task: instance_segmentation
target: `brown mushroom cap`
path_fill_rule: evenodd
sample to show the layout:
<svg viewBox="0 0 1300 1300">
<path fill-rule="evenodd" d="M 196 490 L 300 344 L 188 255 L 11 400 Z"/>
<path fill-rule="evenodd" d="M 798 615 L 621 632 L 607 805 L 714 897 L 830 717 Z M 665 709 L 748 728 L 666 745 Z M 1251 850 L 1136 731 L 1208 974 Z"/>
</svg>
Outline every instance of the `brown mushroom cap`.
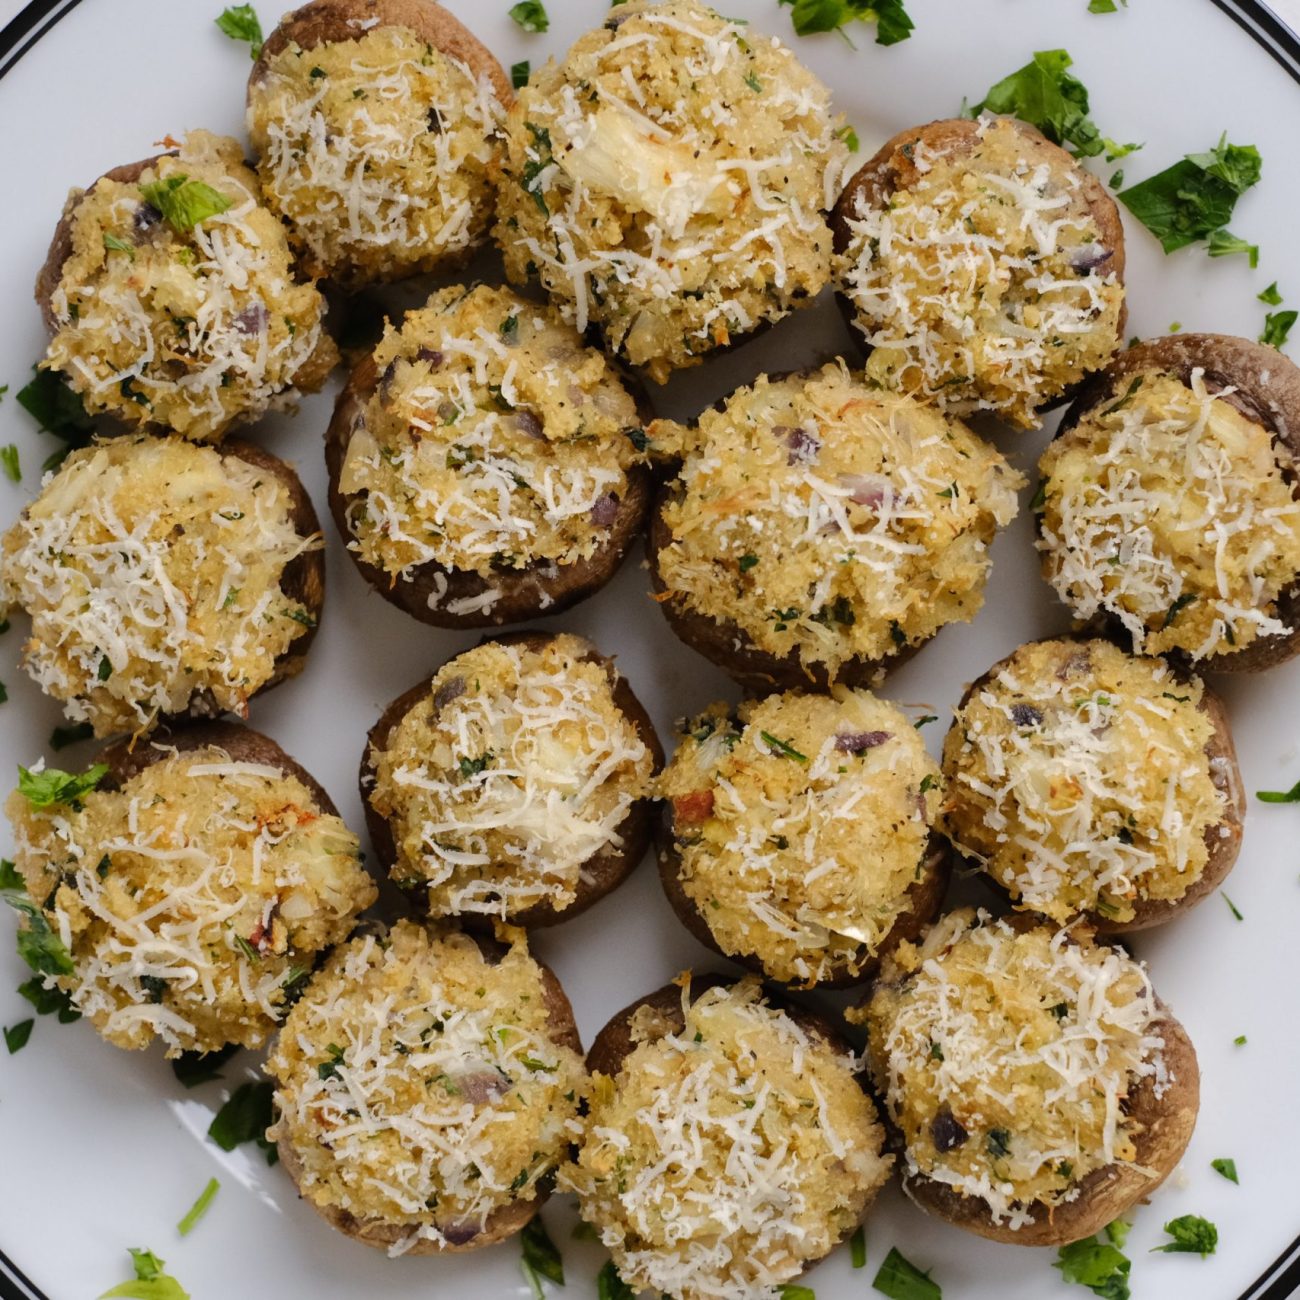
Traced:
<svg viewBox="0 0 1300 1300">
<path fill-rule="evenodd" d="M 1234 336 L 1193 332 L 1149 340 L 1126 350 L 1082 386 L 1063 417 L 1055 438 L 1070 432 L 1095 409 L 1116 398 L 1138 374 L 1164 373 L 1190 386 L 1192 372 L 1200 368 L 1207 391 L 1230 403 L 1242 414 L 1264 428 L 1294 456 L 1300 458 L 1300 368 L 1276 348 Z M 1241 648 L 1197 660 L 1195 667 L 1206 672 L 1263 671 L 1300 654 L 1300 580 L 1300 575 L 1280 592 L 1277 602 L 1277 617 L 1292 629 L 1289 633 L 1260 637 Z M 1283 470 L 1294 495 L 1300 492 L 1300 483 L 1290 468 Z M 1102 619 L 1106 629 L 1122 637 L 1123 630 L 1116 620 Z M 1042 516 L 1037 514 L 1035 527 L 1041 537 Z M 1170 659 L 1186 661 L 1186 656 L 1171 654 Z"/>
<path fill-rule="evenodd" d="M 483 1230 L 464 1242 L 442 1244 L 426 1238 L 419 1239 L 405 1252 L 412 1255 L 430 1255 L 469 1252 L 504 1241 L 525 1227 L 535 1216 L 550 1195 L 550 1185 L 539 1185 L 533 1199 L 503 1205 L 487 1217 Z M 304 1197 L 318 1214 L 342 1234 L 367 1246 L 386 1251 L 405 1239 L 410 1233 L 410 1227 L 374 1217 L 357 1217 L 337 1206 L 317 1204 L 314 1200 Z M 549 1037 L 556 1045 L 582 1054 L 582 1046 L 570 1003 L 558 979 L 549 967 L 538 961 L 541 973 L 544 1005 L 549 1017 Z M 296 1151 L 283 1137 L 276 1146 L 280 1161 L 301 1197 L 304 1169 Z M 499 962 L 505 950 L 500 944 L 480 936 L 471 936 L 490 965 Z"/>
<path fill-rule="evenodd" d="M 504 917 L 505 923 L 530 928 L 557 924 L 585 910 L 621 884 L 640 863 L 650 843 L 653 806 L 649 798 L 634 802 L 616 830 L 622 841 L 621 848 L 609 844 L 582 865 L 573 903 L 557 911 L 548 898 Z M 379 862 L 390 872 L 397 862 L 397 849 L 389 823 L 370 803 L 376 771 L 372 753 L 386 748 L 392 733 L 407 714 L 428 693 L 432 676 L 394 698 L 369 732 L 359 771 L 359 784 L 366 823 Z M 655 773 L 665 761 L 662 747 L 649 715 L 611 659 L 589 644 L 582 660 L 601 665 L 609 681 L 614 702 L 652 754 Z M 517 632 L 482 638 L 481 644 L 495 642 L 539 649 L 554 638 L 553 633 Z M 485 918 L 465 915 L 459 919 L 468 927 L 487 923 Z"/>
</svg>

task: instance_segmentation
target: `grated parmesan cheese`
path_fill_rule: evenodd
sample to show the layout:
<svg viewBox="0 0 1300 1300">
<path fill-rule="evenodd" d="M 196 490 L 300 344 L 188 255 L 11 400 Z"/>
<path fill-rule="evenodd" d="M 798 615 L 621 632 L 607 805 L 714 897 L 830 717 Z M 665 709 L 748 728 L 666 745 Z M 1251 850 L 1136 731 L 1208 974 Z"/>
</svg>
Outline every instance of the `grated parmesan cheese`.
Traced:
<svg viewBox="0 0 1300 1300">
<path fill-rule="evenodd" d="M 373 356 L 378 382 L 354 417 L 338 485 L 348 501 L 349 547 L 379 570 L 403 579 L 426 563 L 489 577 L 546 563 L 575 564 L 591 558 L 607 540 L 629 491 L 629 470 L 645 460 L 628 434 L 639 431 L 638 407 L 607 362 L 549 308 L 540 308 L 509 290 L 479 286 L 439 290 L 422 310 L 408 313 L 399 332 L 389 328 Z M 450 613 L 465 612 L 495 603 L 498 591 L 447 602 Z"/>
<path fill-rule="evenodd" d="M 281 658 L 314 622 L 314 614 L 280 590 L 287 565 L 324 544 L 319 534 L 300 536 L 291 517 L 292 502 L 283 480 L 237 457 L 176 438 L 119 437 L 74 452 L 43 480 L 41 492 L 0 542 L 0 600 L 31 615 L 33 633 L 24 646 L 24 666 L 45 692 L 64 703 L 67 717 L 91 722 L 97 735 L 152 728 L 160 715 L 231 710 L 246 715 L 248 698 L 272 679 Z"/>
<path fill-rule="evenodd" d="M 888 387 L 920 396 L 957 415 L 988 410 L 1020 428 L 1036 427 L 1036 411 L 1105 363 L 1118 347 L 1123 288 L 1087 203 L 1085 176 L 1061 150 L 1030 139 L 1024 128 L 1009 119 L 984 116 L 969 153 L 961 139 L 951 153 L 929 148 L 921 136 L 896 150 L 893 164 L 911 178 L 882 205 L 867 205 L 860 194 L 847 213 L 848 245 L 836 261 L 844 292 L 871 349 L 866 375 Z"/>
<path fill-rule="evenodd" d="M 1122 922 L 1132 920 L 1139 900 L 1181 898 L 1201 875 L 1210 855 L 1206 838 L 1223 819 L 1229 802 L 1223 777 L 1206 752 L 1215 730 L 1201 707 L 1203 684 L 1175 676 L 1160 660 L 1132 658 L 1107 642 L 1045 641 L 1020 648 L 958 710 L 943 753 L 948 794 L 942 826 L 964 854 L 976 860 L 1023 905 L 1062 922 L 1085 910 Z"/>
<path fill-rule="evenodd" d="M 885 963 L 882 980 L 865 1009 L 849 1015 L 867 1025 L 869 1065 L 891 1119 L 902 1135 L 907 1175 L 925 1177 L 986 1204 L 995 1223 L 1020 1228 L 1079 1196 L 1079 1186 L 1095 1169 L 1136 1160 L 1136 1127 L 1123 1105 L 1136 1085 L 1150 1079 L 1159 1093 L 1168 1082 L 1159 1035 L 1152 1031 L 1161 1016 L 1145 968 L 1118 949 L 1094 943 L 1087 928 L 1055 931 L 1044 924 L 1019 933 L 1008 922 L 968 908 L 951 913 L 931 929 L 919 947 L 904 943 Z"/>
<path fill-rule="evenodd" d="M 52 979 L 105 1038 L 119 1047 L 139 1050 L 160 1039 L 171 1057 L 185 1051 L 214 1051 L 231 1042 L 254 1048 L 265 1040 L 284 1013 L 288 993 L 309 973 L 316 955 L 342 939 L 377 892 L 361 865 L 359 843 L 337 816 L 324 814 L 302 781 L 261 765 L 231 762 L 225 750 L 207 748 L 164 756 L 114 790 L 93 790 L 78 807 L 59 805 L 37 811 L 16 791 L 5 804 L 15 832 L 15 859 L 31 897 L 68 950 L 76 967 L 74 975 Z"/>
<path fill-rule="evenodd" d="M 830 279 L 831 239 L 825 216 L 846 149 L 836 133 L 827 90 L 783 45 L 692 0 L 653 4 L 633 0 L 574 45 L 563 60 L 535 71 L 507 116 L 495 235 L 514 283 L 536 276 L 579 332 L 598 325 L 608 346 L 661 381 L 761 323 L 778 319 L 818 292 Z"/>
<path fill-rule="evenodd" d="M 679 747 L 657 785 L 673 812 L 672 832 L 681 886 L 725 954 L 759 958 L 768 977 L 805 986 L 864 970 L 908 904 L 907 891 L 921 876 L 940 799 L 940 774 L 914 727 L 897 708 L 864 692 L 837 687 L 831 697 L 787 693 L 741 704 L 737 718 L 722 704 L 682 723 Z M 772 736 L 796 752 L 773 747 Z"/>
<path fill-rule="evenodd" d="M 993 535 L 1016 514 L 1021 476 L 965 426 L 904 396 L 878 392 L 836 361 L 811 375 L 759 380 L 729 396 L 722 410 L 705 411 L 695 431 L 661 420 L 649 426 L 656 446 L 685 455 L 679 478 L 661 510 L 672 539 L 657 554 L 657 574 L 675 602 L 715 620 L 734 623 L 755 647 L 780 658 L 795 652 L 805 666 L 821 666 L 832 679 L 851 659 L 883 660 L 925 640 L 949 622 L 972 619 L 981 605 Z"/>
<path fill-rule="evenodd" d="M 584 865 L 596 855 L 622 847 L 621 825 L 638 801 L 649 796 L 654 757 L 616 701 L 603 663 L 586 660 L 592 648 L 579 638 L 562 633 L 537 646 L 489 641 L 454 658 L 435 674 L 427 694 L 395 725 L 382 751 L 369 751 L 376 776 L 369 803 L 390 824 L 398 855 L 392 872 L 400 884 L 420 887 L 434 916 L 474 913 L 507 916 L 546 901 L 558 912 L 574 902 Z"/>
<path fill-rule="evenodd" d="M 276 1081 L 278 1119 L 267 1135 L 291 1149 L 301 1167 L 298 1190 L 317 1207 L 391 1230 L 395 1255 L 424 1240 L 440 1245 L 464 1245 L 482 1232 L 497 1211 L 534 1200 L 581 1131 L 577 1110 L 588 1089 L 582 1057 L 559 1042 L 541 970 L 520 937 L 498 962 L 487 961 L 472 938 L 399 921 L 384 939 L 367 934 L 337 949 L 285 1022 L 265 1068 Z"/>
<path fill-rule="evenodd" d="M 1277 598 L 1300 575 L 1300 505 L 1293 486 L 1295 469 L 1290 451 L 1265 428 L 1240 412 L 1229 400 L 1232 388 L 1211 391 L 1200 368 L 1193 370 L 1187 383 L 1154 367 L 1132 376 L 1123 395 L 1083 415 L 1073 427 L 1048 445 L 1040 461 L 1043 508 L 1039 542 L 1045 574 L 1063 600 L 1084 620 L 1102 614 L 1115 618 L 1132 637 L 1137 652 L 1179 651 L 1194 660 L 1242 649 L 1258 639 L 1291 631 L 1277 615 Z"/>
<path fill-rule="evenodd" d="M 574 1164 L 561 1171 L 560 1186 L 578 1194 L 582 1219 L 597 1229 L 621 1276 L 633 1290 L 661 1292 L 681 1300 L 777 1300 L 781 1288 L 851 1232 L 889 1173 L 892 1158 L 882 1155 L 883 1135 L 872 1104 L 856 1079 L 857 1060 L 809 1033 L 786 1013 L 764 1004 L 758 980 L 749 977 L 732 988 L 710 988 L 693 1001 L 683 992 L 684 1025 L 677 1031 L 638 1012 L 632 1023 L 636 1045 L 613 1077 L 595 1074 L 585 1137 Z"/>
<path fill-rule="evenodd" d="M 292 43 L 266 60 L 265 72 L 251 83 L 246 118 L 268 204 L 288 223 L 313 272 L 350 285 L 395 279 L 460 263 L 484 239 L 493 206 L 487 171 L 504 111 L 489 76 L 477 76 L 465 62 L 434 47 L 408 28 L 386 24 L 362 27 L 363 35 L 304 50 Z"/>
<path fill-rule="evenodd" d="M 145 169 L 136 183 L 101 178 L 83 195 L 73 192 L 67 211 L 72 249 L 51 300 L 56 330 L 41 366 L 61 372 L 91 414 L 107 414 L 130 427 L 161 426 L 197 440 L 219 440 L 229 428 L 290 404 L 297 391 L 318 389 L 337 360 L 337 351 L 323 328 L 325 302 L 314 286 L 295 281 L 289 245 L 279 221 L 264 207 L 255 175 L 242 164 L 243 148 L 232 139 L 191 131 L 176 154 L 162 157 Z M 144 198 L 141 186 L 166 181 L 203 182 L 231 204 L 180 234 Z"/>
</svg>

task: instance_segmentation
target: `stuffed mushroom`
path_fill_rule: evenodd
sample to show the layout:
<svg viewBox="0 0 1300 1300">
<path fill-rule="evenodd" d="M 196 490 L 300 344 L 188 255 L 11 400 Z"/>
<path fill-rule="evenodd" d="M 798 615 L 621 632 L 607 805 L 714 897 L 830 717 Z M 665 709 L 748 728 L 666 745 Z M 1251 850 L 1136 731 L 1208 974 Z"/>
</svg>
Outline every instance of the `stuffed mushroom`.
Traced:
<svg viewBox="0 0 1300 1300">
<path fill-rule="evenodd" d="M 46 988 L 58 987 L 105 1039 L 119 1047 L 140 1050 L 159 1040 L 169 1055 L 217 1050 L 231 1043 L 256 1048 L 271 1035 L 320 955 L 347 936 L 359 914 L 378 894 L 361 863 L 360 847 L 323 789 L 271 740 L 236 724 L 207 723 L 176 731 L 161 742 L 120 743 L 104 751 L 87 773 L 75 774 L 44 768 L 20 769 L 20 785 L 5 805 L 15 833 L 15 861 L 28 895 L 18 906 Z"/>
<path fill-rule="evenodd" d="M 1059 1245 L 1089 1237 L 1148 1197 L 1176 1167 L 1193 1132 L 1200 1095 L 1196 1054 L 1184 1030 L 1156 997 L 1144 967 L 1118 949 L 1094 941 L 1085 925 L 1062 929 L 1024 917 L 998 919 L 966 909 L 947 915 L 918 945 L 904 944 L 884 963 L 881 981 L 866 1006 L 849 1017 L 866 1023 L 870 1070 L 901 1152 L 905 1191 L 922 1209 L 983 1237 L 1026 1246 Z"/>
<path fill-rule="evenodd" d="M 650 480 L 638 403 L 608 363 L 553 312 L 502 288 L 445 288 L 387 333 L 371 357 L 361 362 L 339 399 L 326 439 L 333 514 L 358 569 L 375 590 L 416 618 L 440 626 L 495 626 L 561 610 L 588 596 L 612 577 L 650 508 Z"/>
<path fill-rule="evenodd" d="M 1132 931 L 1167 921 L 1208 895 L 1230 871 L 1240 849 L 1245 803 L 1225 709 L 1198 678 L 1176 675 L 1161 659 L 1130 656 L 1109 642 L 1064 639 L 1030 643 L 996 665 L 967 689 L 946 740 L 943 759 L 946 795 L 939 824 L 964 857 L 980 865 L 1018 906 L 1044 914 L 1061 924 L 1082 913 L 1102 932 Z"/>
<path fill-rule="evenodd" d="M 812 373 L 759 379 L 701 416 L 696 430 L 658 420 L 650 426 L 653 444 L 664 455 L 683 454 L 680 472 L 663 492 L 651 523 L 650 554 L 657 599 L 678 636 L 744 684 L 758 690 L 832 683 L 871 684 L 951 622 L 972 619 L 982 603 L 994 534 L 1015 516 L 1022 477 L 963 424 L 906 396 L 881 392 L 837 362 Z"/>
<path fill-rule="evenodd" d="M 453 268 L 465 262 L 485 238 L 494 205 L 489 170 L 511 89 L 501 65 L 448 10 L 430 0 L 316 0 L 287 15 L 263 43 L 248 84 L 248 127 L 267 204 L 285 222 L 309 272 L 349 288 Z"/>
<path fill-rule="evenodd" d="M 526 1225 L 549 1193 L 557 1168 L 581 1133 L 579 1114 L 588 1083 L 569 1001 L 552 972 L 531 957 L 521 937 L 504 946 L 400 920 L 385 936 L 364 935 L 337 950 L 289 1014 L 265 1066 L 275 1082 L 276 1121 L 268 1133 L 300 1195 L 331 1225 L 355 1241 L 397 1255 L 466 1251 L 500 1242 Z"/>
<path fill-rule="evenodd" d="M 314 286 L 296 278 L 290 247 L 236 141 L 195 130 L 175 151 L 107 172 L 85 192 L 72 190 L 37 281 L 36 296 L 52 338 L 41 366 L 59 373 L 92 416 L 102 415 L 126 429 L 172 430 L 195 440 L 219 440 L 233 425 L 250 422 L 321 386 L 337 361 L 337 351 L 324 329 L 325 301 Z"/>
<path fill-rule="evenodd" d="M 867 693 L 840 687 L 830 696 L 790 693 L 744 702 L 735 715 L 722 704 L 683 722 L 680 743 L 657 786 L 663 801 L 659 850 L 663 887 L 680 918 L 705 944 L 770 978 L 802 987 L 862 982 L 900 940 L 916 936 L 938 910 L 948 879 L 948 845 L 932 830 L 941 799 L 940 773 L 911 722 L 894 706 Z"/>
<path fill-rule="evenodd" d="M 1138 653 L 1167 654 L 1212 671 L 1264 669 L 1300 653 L 1300 512 L 1295 455 L 1300 444 L 1300 369 L 1274 348 L 1227 336 L 1194 334 L 1155 340 L 1129 349 L 1081 392 L 1040 461 L 1041 482 L 1036 503 L 1044 575 L 1079 619 L 1099 621 L 1128 638 Z"/>
<path fill-rule="evenodd" d="M 535 70 L 507 116 L 495 235 L 512 282 L 535 276 L 579 332 L 594 326 L 612 351 L 660 381 L 814 298 L 831 276 L 831 234 L 826 218 L 847 152 L 840 136 L 846 129 L 831 113 L 828 90 L 780 42 L 692 0 L 655 4 L 634 0 L 613 10 L 602 26 L 580 38 L 562 61 Z"/>
<path fill-rule="evenodd" d="M 31 635 L 24 647 L 24 665 L 43 690 L 63 703 L 68 717 L 91 723 L 96 735 L 149 730 L 164 716 L 213 714 L 229 710 L 246 716 L 250 697 L 301 671 L 322 611 L 324 571 L 319 523 L 302 484 L 288 465 L 253 445 L 231 440 L 218 449 L 181 439 L 136 435 L 103 441 L 73 452 L 43 483 L 40 493 L 0 541 L 0 600 L 31 616 Z"/>
<path fill-rule="evenodd" d="M 431 678 L 394 700 L 370 733 L 361 771 L 362 798 L 375 849 L 397 883 L 418 899 L 433 916 L 496 917 L 518 925 L 547 925 L 573 916 L 620 884 L 644 856 L 650 837 L 652 780 L 663 754 L 648 716 L 617 669 L 588 642 L 573 635 L 518 634 L 484 642 L 449 661 Z"/>
<path fill-rule="evenodd" d="M 858 1061 L 825 1022 L 806 1012 L 772 1004 L 754 976 L 730 986 L 717 978 L 690 979 L 689 975 L 618 1013 L 598 1035 L 587 1058 L 593 1082 L 586 1131 L 574 1163 L 561 1173 L 561 1188 L 577 1192 L 582 1218 L 596 1229 L 623 1280 L 635 1292 L 652 1291 L 680 1300 L 769 1297 L 853 1233 L 889 1175 L 892 1159 L 882 1153 L 884 1135 L 874 1105 L 862 1087 Z"/>
<path fill-rule="evenodd" d="M 1033 127 L 1012 118 L 985 116 L 977 120 L 941 120 L 897 134 L 854 175 L 836 204 L 833 220 L 839 289 L 845 316 L 868 348 L 867 378 L 963 416 L 986 410 L 1019 428 L 1035 428 L 1039 410 L 1060 400 L 1091 372 L 1103 367 L 1120 345 L 1124 320 L 1124 239 L 1118 211 L 1099 181 Z"/>
</svg>

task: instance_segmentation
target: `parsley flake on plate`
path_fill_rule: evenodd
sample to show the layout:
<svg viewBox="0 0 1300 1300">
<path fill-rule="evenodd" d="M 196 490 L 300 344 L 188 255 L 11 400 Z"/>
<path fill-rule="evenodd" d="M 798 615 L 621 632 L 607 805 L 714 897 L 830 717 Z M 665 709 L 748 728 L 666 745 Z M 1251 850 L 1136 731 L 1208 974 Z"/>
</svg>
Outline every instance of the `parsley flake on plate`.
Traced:
<svg viewBox="0 0 1300 1300">
<path fill-rule="evenodd" d="M 1197 1215 L 1182 1215 L 1164 1224 L 1164 1230 L 1173 1239 L 1169 1242 L 1153 1248 L 1153 1252 L 1172 1253 L 1195 1253 L 1204 1258 L 1215 1253 L 1218 1239 L 1217 1229 L 1214 1224 Z"/>
<path fill-rule="evenodd" d="M 802 36 L 834 31 L 848 41 L 844 28 L 852 22 L 876 23 L 876 45 L 889 46 L 908 39 L 915 28 L 902 0 L 871 0 L 870 4 L 862 0 L 778 0 L 779 4 L 792 8 L 791 21 L 797 35 Z"/>
<path fill-rule="evenodd" d="M 259 18 L 251 5 L 242 4 L 228 7 L 218 16 L 215 22 L 219 29 L 232 40 L 245 42 L 249 45 L 251 57 L 255 60 L 261 52 L 264 38 Z"/>
</svg>

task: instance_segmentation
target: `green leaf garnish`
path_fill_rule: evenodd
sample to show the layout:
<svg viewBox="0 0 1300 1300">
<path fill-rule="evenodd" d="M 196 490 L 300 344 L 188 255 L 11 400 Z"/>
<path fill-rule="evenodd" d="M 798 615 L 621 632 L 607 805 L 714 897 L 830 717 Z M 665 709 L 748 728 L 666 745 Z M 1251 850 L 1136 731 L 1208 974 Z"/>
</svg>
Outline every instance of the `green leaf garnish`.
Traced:
<svg viewBox="0 0 1300 1300">
<path fill-rule="evenodd" d="M 72 1002 L 70 994 L 56 986 L 47 988 L 42 977 L 37 975 L 18 986 L 17 992 L 33 1005 L 39 1015 L 56 1014 L 59 1022 L 64 1024 L 73 1023 L 82 1017 Z"/>
<path fill-rule="evenodd" d="M 908 39 L 914 29 L 914 23 L 906 11 L 903 0 L 795 0 L 779 0 L 780 5 L 792 7 L 791 19 L 796 35 L 803 36 L 834 31 L 849 40 L 843 28 L 853 22 L 876 23 L 876 45 L 889 46 Z"/>
<path fill-rule="evenodd" d="M 268 1165 L 274 1165 L 279 1157 L 276 1148 L 266 1137 L 266 1131 L 273 1122 L 273 1084 L 260 1081 L 241 1084 L 218 1112 L 209 1126 L 208 1137 L 224 1150 L 231 1151 L 244 1142 L 253 1141 L 264 1151 Z"/>
<path fill-rule="evenodd" d="M 67 726 L 56 726 L 52 731 L 49 742 L 51 748 L 57 752 L 70 745 L 94 736 L 93 727 L 88 723 L 78 723 Z"/>
<path fill-rule="evenodd" d="M 1211 1161 L 1211 1167 L 1223 1177 L 1234 1184 L 1240 1184 L 1234 1159 L 1228 1158 L 1219 1158 Z"/>
<path fill-rule="evenodd" d="M 1166 1244 L 1153 1248 L 1153 1252 L 1174 1253 L 1195 1253 L 1204 1258 L 1215 1253 L 1218 1239 L 1217 1229 L 1214 1224 L 1197 1215 L 1182 1215 L 1164 1224 L 1164 1230 L 1173 1239 Z"/>
<path fill-rule="evenodd" d="M 120 1284 L 103 1293 L 98 1300 L 190 1300 L 189 1295 L 174 1278 L 163 1272 L 166 1262 L 144 1248 L 128 1248 L 133 1260 L 135 1279 Z"/>
<path fill-rule="evenodd" d="M 532 33 L 545 33 L 549 28 L 549 18 L 541 0 L 521 0 L 508 10 L 510 18 L 523 30 Z"/>
<path fill-rule="evenodd" d="M 1095 1237 L 1072 1243 L 1061 1248 L 1053 1264 L 1061 1273 L 1065 1281 L 1084 1286 L 1105 1300 L 1130 1300 L 1129 1277 L 1132 1263 L 1120 1248 L 1127 1235 L 1127 1225 L 1111 1224 L 1106 1231 L 1107 1240 Z M 1113 1234 L 1111 1228 L 1119 1229 Z"/>
<path fill-rule="evenodd" d="M 940 1286 L 898 1252 L 897 1248 L 891 1248 L 873 1281 L 873 1288 L 892 1300 L 943 1300 Z"/>
<path fill-rule="evenodd" d="M 239 1050 L 238 1044 L 229 1044 L 212 1052 L 183 1052 L 171 1062 L 173 1072 L 178 1081 L 188 1089 L 223 1078 L 218 1070 Z"/>
<path fill-rule="evenodd" d="M 525 1277 L 536 1291 L 540 1292 L 539 1278 L 546 1278 L 563 1287 L 564 1277 L 562 1256 L 549 1235 L 539 1214 L 527 1224 L 520 1234 L 522 1253 L 521 1264 Z"/>
<path fill-rule="evenodd" d="M 789 743 L 780 739 L 766 731 L 760 731 L 760 737 L 770 749 L 782 756 L 791 758 L 802 763 L 808 763 L 808 757 L 796 749 Z"/>
<path fill-rule="evenodd" d="M 1300 314 L 1295 310 L 1266 313 L 1264 330 L 1259 337 L 1260 342 L 1275 348 L 1281 348 L 1287 341 L 1290 331 Z"/>
<path fill-rule="evenodd" d="M 259 18 L 250 4 L 227 7 L 215 20 L 216 24 L 225 35 L 233 40 L 249 43 L 251 57 L 255 60 L 261 52 L 263 41 L 263 34 Z"/>
<path fill-rule="evenodd" d="M 44 468 L 54 468 L 70 450 L 87 445 L 94 430 L 93 420 L 87 413 L 79 395 L 73 391 L 62 374 L 53 370 L 37 370 L 33 379 L 15 395 L 18 402 L 37 422 L 42 431 L 50 433 L 68 445 L 46 461 Z"/>
<path fill-rule="evenodd" d="M 13 1055 L 23 1048 L 29 1040 L 35 1021 L 30 1018 L 12 1026 L 3 1028 L 3 1036 L 9 1054 Z"/>
<path fill-rule="evenodd" d="M 1199 240 L 1208 239 L 1226 226 L 1241 195 L 1259 180 L 1263 163 L 1257 148 L 1227 143 L 1226 132 L 1214 149 L 1207 153 L 1189 155 L 1153 177 L 1119 192 L 1118 197 L 1132 213 L 1159 241 L 1167 254 Z"/>
<path fill-rule="evenodd" d="M 210 1179 L 199 1196 L 182 1219 L 177 1223 L 177 1230 L 182 1237 L 186 1236 L 204 1215 L 219 1189 L 220 1184 L 216 1177 Z"/>
<path fill-rule="evenodd" d="M 1207 252 L 1212 257 L 1221 257 L 1240 253 L 1247 254 L 1249 265 L 1252 269 L 1257 267 L 1259 259 L 1259 246 L 1248 242 L 1232 234 L 1224 228 L 1212 232 L 1207 242 Z"/>
<path fill-rule="evenodd" d="M 1236 920 L 1241 921 L 1244 919 L 1242 914 L 1230 898 L 1226 894 L 1221 892 L 1222 896 L 1229 909 Z"/>
<path fill-rule="evenodd" d="M 1282 301 L 1282 296 L 1278 289 L 1277 281 L 1273 281 L 1267 288 L 1257 295 L 1258 300 L 1269 305 L 1279 305 Z"/>
<path fill-rule="evenodd" d="M 17 483 L 21 481 L 21 471 L 18 447 L 12 443 L 0 448 L 0 464 L 6 477 L 12 482 Z"/>
<path fill-rule="evenodd" d="M 866 1250 L 865 1231 L 863 1226 L 859 1225 L 849 1239 L 851 1262 L 853 1268 L 858 1269 L 865 1267 L 866 1261 Z"/>
<path fill-rule="evenodd" d="M 169 226 L 178 233 L 184 234 L 203 221 L 232 207 L 232 200 L 204 182 L 189 179 L 182 173 L 158 181 L 141 185 L 140 190 L 144 199 L 158 209 Z"/>
<path fill-rule="evenodd" d="M 67 773 L 58 769 L 48 768 L 34 772 L 20 765 L 18 791 L 26 798 L 33 809 L 40 810 L 59 805 L 78 807 L 82 798 L 96 787 L 108 771 L 107 764 L 100 763 L 79 774 Z"/>
<path fill-rule="evenodd" d="M 635 1293 L 620 1277 L 612 1260 L 606 1262 L 597 1275 L 597 1300 L 635 1300 Z"/>
<path fill-rule="evenodd" d="M 1107 142 L 1089 116 L 1089 97 L 1085 85 L 1067 71 L 1074 62 L 1066 50 L 1037 51 L 1030 62 L 991 87 L 982 100 L 968 109 L 968 115 L 973 118 L 985 111 L 1013 116 L 1036 127 L 1052 142 L 1070 147 L 1079 156 L 1094 156 L 1104 152 Z"/>
<path fill-rule="evenodd" d="M 523 60 L 511 65 L 510 72 L 511 82 L 514 89 L 520 89 L 527 84 L 531 69 L 529 60 Z"/>
</svg>

